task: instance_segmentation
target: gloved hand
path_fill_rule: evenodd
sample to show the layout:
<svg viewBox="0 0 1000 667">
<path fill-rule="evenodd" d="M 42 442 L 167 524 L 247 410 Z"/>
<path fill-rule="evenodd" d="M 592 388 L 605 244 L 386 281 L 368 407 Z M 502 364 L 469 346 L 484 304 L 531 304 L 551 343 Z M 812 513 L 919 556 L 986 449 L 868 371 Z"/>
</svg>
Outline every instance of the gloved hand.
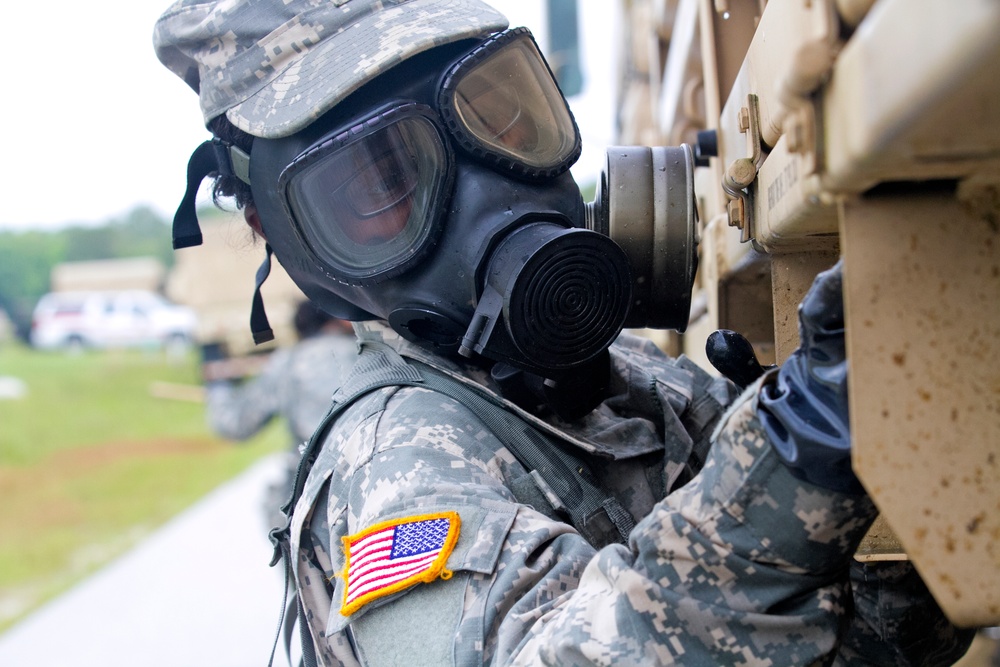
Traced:
<svg viewBox="0 0 1000 667">
<path fill-rule="evenodd" d="M 840 262 L 831 269 L 819 274 L 799 307 L 799 330 L 801 345 L 763 386 L 759 398 L 759 417 L 778 454 L 794 475 L 818 486 L 843 493 L 864 493 L 863 488 L 851 468 L 846 352 L 844 336 L 844 313 L 842 295 L 842 267 Z"/>
</svg>

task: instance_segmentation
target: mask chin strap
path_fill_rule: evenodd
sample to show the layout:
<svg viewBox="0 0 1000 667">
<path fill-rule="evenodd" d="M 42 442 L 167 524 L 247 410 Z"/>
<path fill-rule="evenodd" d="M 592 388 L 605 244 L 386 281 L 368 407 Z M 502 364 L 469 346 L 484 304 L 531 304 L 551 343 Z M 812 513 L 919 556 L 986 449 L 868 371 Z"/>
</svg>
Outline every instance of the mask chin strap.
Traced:
<svg viewBox="0 0 1000 667">
<path fill-rule="evenodd" d="M 269 244 L 265 244 L 266 255 L 264 261 L 258 269 L 256 275 L 256 282 L 251 311 L 250 324 L 253 337 L 255 344 L 260 344 L 274 340 L 274 335 L 266 315 L 261 292 L 261 288 L 270 273 L 273 250 Z"/>
</svg>

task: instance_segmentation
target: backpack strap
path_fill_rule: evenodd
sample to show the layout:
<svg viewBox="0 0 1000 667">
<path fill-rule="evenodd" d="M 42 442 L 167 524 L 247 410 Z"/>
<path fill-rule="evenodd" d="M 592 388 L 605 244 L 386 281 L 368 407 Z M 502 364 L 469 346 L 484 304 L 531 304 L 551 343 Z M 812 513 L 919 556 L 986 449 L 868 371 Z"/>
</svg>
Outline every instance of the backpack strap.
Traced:
<svg viewBox="0 0 1000 667">
<path fill-rule="evenodd" d="M 292 574 L 292 559 L 290 549 L 291 519 L 293 509 L 301 496 L 309 473 L 319 454 L 328 432 L 335 420 L 359 398 L 377 389 L 389 386 L 419 386 L 422 381 L 420 373 L 406 364 L 404 360 L 387 346 L 366 342 L 351 372 L 333 396 L 331 405 L 306 444 L 297 467 L 290 497 L 281 508 L 286 523 L 269 531 L 269 538 L 274 548 L 270 567 L 282 561 L 285 581 L 281 612 L 268 666 L 272 667 L 276 648 L 284 626 L 284 646 L 290 665 L 292 629 L 298 616 L 302 655 L 301 664 L 305 667 L 316 667 L 318 663 L 312 641 L 305 624 L 305 617 L 297 590 L 289 591 Z"/>
<path fill-rule="evenodd" d="M 331 405 L 306 444 L 296 471 L 290 497 L 281 508 L 286 517 L 285 526 L 271 531 L 270 538 L 274 548 L 271 566 L 275 565 L 282 556 L 281 545 L 290 540 L 290 518 L 295 505 L 302 494 L 307 477 L 319 454 L 332 423 L 355 401 L 368 393 L 387 386 L 420 386 L 422 382 L 421 374 L 387 346 L 374 344 L 366 342 L 351 372 L 333 396 Z M 392 351 L 399 362 L 387 353 Z"/>
<path fill-rule="evenodd" d="M 529 472 L 531 478 L 551 508 L 568 516 L 553 518 L 568 519 L 584 537 L 598 548 L 612 542 L 625 542 L 635 523 L 633 518 L 614 496 L 600 488 L 588 464 L 569 450 L 568 446 L 550 438 L 531 426 L 501 403 L 493 395 L 462 383 L 421 362 L 409 361 L 412 365 L 420 369 L 424 379 L 423 386 L 451 397 L 475 413 L 502 443 L 507 447 Z M 559 505 L 550 502 L 552 492 L 557 497 Z M 534 507 L 546 513 L 545 507 Z"/>
</svg>

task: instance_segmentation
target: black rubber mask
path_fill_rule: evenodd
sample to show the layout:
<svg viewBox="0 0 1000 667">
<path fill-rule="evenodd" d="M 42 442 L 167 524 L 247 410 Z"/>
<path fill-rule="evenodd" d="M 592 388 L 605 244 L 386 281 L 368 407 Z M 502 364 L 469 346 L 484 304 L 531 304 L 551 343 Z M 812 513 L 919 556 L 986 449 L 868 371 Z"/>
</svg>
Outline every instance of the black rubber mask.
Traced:
<svg viewBox="0 0 1000 667">
<path fill-rule="evenodd" d="M 681 329 L 686 325 L 694 267 L 694 215 L 690 149 L 612 149 L 596 202 L 585 205 L 568 168 L 579 156 L 580 140 L 576 125 L 528 31 L 521 29 L 498 34 L 473 48 L 453 46 L 413 58 L 368 84 L 304 131 L 284 139 L 256 139 L 250 156 L 249 179 L 268 243 L 287 272 L 311 299 L 334 315 L 347 319 L 384 319 L 404 337 L 442 352 L 489 358 L 549 379 L 572 378 L 575 370 L 600 365 L 623 326 L 663 325 Z"/>
</svg>

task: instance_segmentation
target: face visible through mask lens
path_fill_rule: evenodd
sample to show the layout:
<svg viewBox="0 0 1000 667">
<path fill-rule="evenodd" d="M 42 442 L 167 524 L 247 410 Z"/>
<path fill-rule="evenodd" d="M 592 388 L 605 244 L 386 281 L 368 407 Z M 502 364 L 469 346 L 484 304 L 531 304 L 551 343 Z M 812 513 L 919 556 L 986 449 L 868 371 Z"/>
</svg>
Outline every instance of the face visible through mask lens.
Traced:
<svg viewBox="0 0 1000 667">
<path fill-rule="evenodd" d="M 431 90 L 432 82 L 422 82 L 412 91 L 405 86 L 392 88 L 406 91 L 399 103 L 389 101 L 369 115 L 360 115 L 297 155 L 282 171 L 277 184 L 296 232 L 310 254 L 330 275 L 349 284 L 377 283 L 418 264 L 441 230 L 454 174 L 452 144 L 462 147 L 466 157 L 494 168 L 503 178 L 511 175 L 545 181 L 565 172 L 581 152 L 577 128 L 553 78 L 526 28 L 497 34 L 453 61 L 437 90 Z M 425 104 L 430 97 L 436 106 Z"/>
<path fill-rule="evenodd" d="M 470 54 L 454 66 L 443 88 L 440 102 L 442 113 L 453 121 L 448 125 L 463 144 L 478 152 L 494 153 L 520 168 L 522 174 L 539 175 L 567 168 L 579 154 L 579 139 L 575 124 L 563 98 L 528 31 L 514 30 L 503 34 Z"/>
<path fill-rule="evenodd" d="M 338 195 L 345 203 L 344 212 L 352 214 L 343 216 L 341 223 L 344 234 L 354 242 L 363 245 L 371 245 L 390 241 L 401 233 L 405 227 L 412 211 L 414 193 L 418 180 L 416 157 L 406 152 L 404 147 L 395 150 L 386 144 L 393 143 L 386 140 L 379 140 L 375 146 L 364 145 L 353 148 L 342 166 L 349 169 L 353 166 L 348 175 L 346 184 L 338 189 Z M 372 155 L 375 151 L 383 149 L 382 155 Z"/>
<path fill-rule="evenodd" d="M 493 87 L 490 81 L 481 81 L 475 97 L 458 97 L 457 105 L 471 124 L 477 127 L 489 143 L 502 146 L 511 151 L 521 154 L 530 153 L 536 149 L 538 142 L 538 129 L 533 118 L 523 110 L 518 92 L 514 86 Z M 470 83 L 466 83 L 462 92 L 467 96 L 469 89 L 477 88 Z"/>
</svg>

